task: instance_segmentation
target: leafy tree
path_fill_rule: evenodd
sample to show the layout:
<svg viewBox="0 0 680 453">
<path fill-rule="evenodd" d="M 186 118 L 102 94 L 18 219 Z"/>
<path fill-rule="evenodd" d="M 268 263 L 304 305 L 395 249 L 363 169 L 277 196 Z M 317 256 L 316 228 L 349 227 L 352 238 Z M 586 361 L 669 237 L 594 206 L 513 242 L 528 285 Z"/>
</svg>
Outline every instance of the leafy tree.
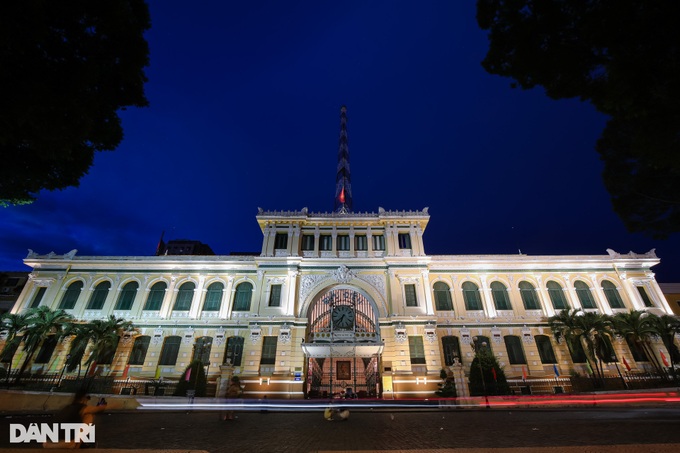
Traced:
<svg viewBox="0 0 680 453">
<path fill-rule="evenodd" d="M 175 389 L 174 396 L 186 396 L 188 390 L 195 390 L 195 397 L 202 397 L 206 395 L 207 380 L 204 368 L 204 364 L 199 360 L 193 360 L 186 368 Z M 186 379 L 187 373 L 191 370 L 189 374 L 189 380 Z"/>
<path fill-rule="evenodd" d="M 576 97 L 589 102 L 599 111 L 611 117 L 596 148 L 605 164 L 603 177 L 615 209 L 630 231 L 643 232 L 656 237 L 664 237 L 680 229 L 680 86 L 677 82 L 680 77 L 680 30 L 676 23 L 680 12 L 680 3 L 668 0 L 569 1 L 559 0 L 477 0 L 477 20 L 480 27 L 488 31 L 490 46 L 482 65 L 488 72 L 514 79 L 513 85 L 526 89 L 542 86 L 550 98 L 557 99 Z"/>
<path fill-rule="evenodd" d="M 5 2 L 0 17 L 0 50 L 0 100 L 0 154 L 4 161 L 0 169 L 0 205 L 32 203 L 41 189 L 54 190 L 76 185 L 92 164 L 95 151 L 114 150 L 122 139 L 123 133 L 118 111 L 129 106 L 144 106 L 148 104 L 143 88 L 146 78 L 143 69 L 149 64 L 148 46 L 142 34 L 151 27 L 148 7 L 144 0 L 68 1 L 25 0 L 18 2 Z"/>
<path fill-rule="evenodd" d="M 493 355 L 488 347 L 480 347 L 476 353 L 471 365 L 469 378 L 470 386 L 470 394 L 473 396 L 479 396 L 484 395 L 485 391 L 487 395 L 506 395 L 511 393 L 505 374 L 497 360 Z"/>
<path fill-rule="evenodd" d="M 51 335 L 56 335 L 59 341 L 64 337 L 65 327 L 72 321 L 73 317 L 62 310 L 53 310 L 46 306 L 40 306 L 40 307 L 27 310 L 26 315 L 27 325 L 24 329 L 23 337 L 24 349 L 26 356 L 21 366 L 15 382 L 19 383 L 23 374 L 30 363 L 41 344 Z"/>
</svg>

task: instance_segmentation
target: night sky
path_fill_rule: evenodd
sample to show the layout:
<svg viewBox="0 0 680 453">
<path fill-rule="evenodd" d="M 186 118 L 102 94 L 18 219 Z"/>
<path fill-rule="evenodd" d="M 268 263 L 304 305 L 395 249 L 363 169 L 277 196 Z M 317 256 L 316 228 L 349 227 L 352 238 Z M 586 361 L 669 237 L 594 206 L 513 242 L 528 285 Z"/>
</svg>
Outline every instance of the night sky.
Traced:
<svg viewBox="0 0 680 453">
<path fill-rule="evenodd" d="M 260 251 L 262 236 L 255 219 L 257 209 L 332 211 L 341 105 L 347 105 L 349 146 L 355 211 L 430 209 L 431 220 L 424 237 L 427 254 L 573 254 L 606 255 L 606 249 L 643 253 L 655 247 L 663 263 L 654 269 L 660 282 L 677 282 L 680 263 L 680 237 L 659 241 L 628 233 L 614 212 L 601 178 L 602 166 L 594 146 L 607 119 L 587 104 L 574 100 L 552 101 L 540 89 L 525 91 L 510 88 L 511 80 L 487 74 L 480 65 L 488 45 L 486 35 L 476 26 L 474 2 L 331 1 L 207 1 L 151 0 L 152 29 L 147 34 L 151 55 L 146 91 L 151 107 L 121 112 L 126 137 L 116 151 L 97 154 L 93 168 L 77 188 L 41 193 L 33 205 L 0 209 L 0 270 L 29 270 L 22 262 L 29 248 L 40 254 L 78 249 L 78 255 L 153 255 L 162 231 L 167 239 L 190 239 L 205 242 L 218 254 Z"/>
</svg>

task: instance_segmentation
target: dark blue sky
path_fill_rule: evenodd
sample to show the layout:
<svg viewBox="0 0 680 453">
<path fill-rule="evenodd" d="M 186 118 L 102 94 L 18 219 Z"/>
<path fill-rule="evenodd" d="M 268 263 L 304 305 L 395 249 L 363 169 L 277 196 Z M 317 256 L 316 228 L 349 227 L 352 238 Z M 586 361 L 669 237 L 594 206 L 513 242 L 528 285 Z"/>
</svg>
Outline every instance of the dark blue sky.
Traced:
<svg viewBox="0 0 680 453">
<path fill-rule="evenodd" d="M 146 90 L 151 107 L 122 112 L 126 138 L 115 152 L 100 153 L 79 188 L 42 194 L 34 205 L 0 209 L 0 270 L 23 270 L 27 249 L 61 254 L 75 248 L 79 255 L 152 255 L 162 230 L 166 240 L 185 238 L 207 242 L 217 254 L 260 250 L 261 233 L 255 220 L 257 208 L 332 211 L 340 106 L 346 104 L 355 211 L 430 208 L 431 220 L 424 237 L 428 254 L 545 254 L 606 254 L 606 248 L 643 253 L 655 247 L 663 263 L 655 268 L 659 281 L 675 282 L 680 261 L 680 238 L 658 241 L 628 233 L 614 212 L 601 178 L 602 165 L 593 147 L 607 119 L 579 100 L 551 101 L 540 90 L 524 91 L 510 88 L 510 80 L 487 74 L 480 65 L 487 48 L 487 36 L 476 26 L 474 2 L 429 1 L 261 2 L 151 0 L 152 26 L 147 36 L 151 53 Z"/>
</svg>

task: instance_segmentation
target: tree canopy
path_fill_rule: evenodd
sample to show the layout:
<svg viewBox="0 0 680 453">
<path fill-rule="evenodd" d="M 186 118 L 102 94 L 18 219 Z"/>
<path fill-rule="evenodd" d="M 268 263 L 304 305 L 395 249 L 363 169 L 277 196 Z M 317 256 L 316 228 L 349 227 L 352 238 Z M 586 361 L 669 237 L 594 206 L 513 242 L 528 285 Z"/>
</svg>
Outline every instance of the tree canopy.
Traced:
<svg viewBox="0 0 680 453">
<path fill-rule="evenodd" d="M 490 73 L 512 78 L 513 85 L 526 89 L 542 86 L 552 99 L 577 98 L 587 101 L 610 118 L 596 147 L 605 166 L 603 176 L 615 210 L 631 232 L 643 232 L 653 237 L 662 238 L 680 230 L 680 83 L 680 29 L 675 21 L 680 15 L 680 2 L 672 0 L 591 0 L 579 1 L 557 0 L 477 0 L 477 20 L 480 27 L 488 32 L 490 47 L 481 65 Z"/>
<path fill-rule="evenodd" d="M 73 1 L 26 0 L 4 4 L 0 22 L 0 96 L 2 102 L 0 109 L 0 205 L 32 203 L 41 189 L 53 190 L 76 186 L 92 165 L 95 151 L 115 150 L 124 135 L 118 111 L 129 106 L 146 106 L 148 102 L 144 94 L 145 68 L 149 62 L 149 49 L 143 33 L 151 27 L 148 7 L 144 0 Z"/>
</svg>

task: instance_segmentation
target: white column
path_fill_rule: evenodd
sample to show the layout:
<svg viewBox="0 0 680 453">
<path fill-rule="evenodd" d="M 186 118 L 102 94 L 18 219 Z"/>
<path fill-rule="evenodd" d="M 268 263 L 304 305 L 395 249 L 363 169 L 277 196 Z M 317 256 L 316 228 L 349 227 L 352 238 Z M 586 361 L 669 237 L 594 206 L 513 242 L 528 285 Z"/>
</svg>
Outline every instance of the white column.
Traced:
<svg viewBox="0 0 680 453">
<path fill-rule="evenodd" d="M 614 314 L 610 306 L 602 289 L 597 280 L 596 275 L 592 274 L 590 276 L 593 284 L 595 296 L 596 296 L 596 300 L 602 312 L 610 315 Z"/>
<path fill-rule="evenodd" d="M 170 284 L 166 290 L 159 315 L 163 319 L 168 318 L 170 313 L 172 304 L 176 296 L 177 290 L 176 288 L 177 276 L 171 276 L 170 280 Z"/>
<path fill-rule="evenodd" d="M 234 278 L 233 276 L 227 276 L 227 284 L 223 292 L 222 302 L 219 313 L 219 318 L 224 319 L 229 317 L 231 311 L 232 295 L 232 290 Z"/>
<path fill-rule="evenodd" d="M 12 308 L 11 313 L 15 314 L 27 309 L 29 305 L 33 299 L 39 287 L 34 279 L 33 274 L 29 274 L 29 279 L 27 283 Z M 44 292 L 47 293 L 47 288 Z"/>
<path fill-rule="evenodd" d="M 646 282 L 650 291 L 649 295 L 653 302 L 655 302 L 668 314 L 672 315 L 673 311 L 658 284 L 654 277 L 654 274 L 651 275 L 652 278 L 647 282 Z"/>
<path fill-rule="evenodd" d="M 541 277 L 539 276 L 537 279 L 538 286 L 537 287 L 539 298 L 538 296 L 539 302 L 543 308 L 543 310 L 547 317 L 555 316 L 555 313 L 553 305 L 546 288 L 545 288 Z"/>
<path fill-rule="evenodd" d="M 625 273 L 619 275 L 623 291 L 620 291 L 627 296 L 625 297 L 628 299 L 635 310 L 643 310 L 646 308 L 637 289 L 631 280 L 627 277 Z"/>
<path fill-rule="evenodd" d="M 423 287 L 425 298 L 425 306 L 427 315 L 434 315 L 434 307 L 431 292 L 429 274 L 429 270 L 422 270 L 421 275 L 422 273 Z"/>
<path fill-rule="evenodd" d="M 206 278 L 205 276 L 200 276 L 199 281 L 197 287 L 194 292 L 194 296 L 192 299 L 192 303 L 189 314 L 189 319 L 197 319 L 204 303 L 205 297 L 205 289 L 204 289 Z"/>
<path fill-rule="evenodd" d="M 575 289 L 568 275 L 563 276 L 565 282 L 566 288 L 566 296 L 568 302 L 570 306 L 576 309 L 582 309 L 581 304 L 575 291 Z"/>
<path fill-rule="evenodd" d="M 492 318 L 496 317 L 497 313 L 490 293 L 490 288 L 488 287 L 487 280 L 486 276 L 482 275 L 481 280 L 482 287 L 480 291 L 482 295 L 482 300 L 483 304 L 487 317 Z"/>
<path fill-rule="evenodd" d="M 288 277 L 287 281 L 284 286 L 286 294 L 285 300 L 284 311 L 284 315 L 289 316 L 295 316 L 296 311 L 295 300 L 295 292 L 297 280 L 299 273 L 298 271 L 288 271 Z"/>
</svg>

